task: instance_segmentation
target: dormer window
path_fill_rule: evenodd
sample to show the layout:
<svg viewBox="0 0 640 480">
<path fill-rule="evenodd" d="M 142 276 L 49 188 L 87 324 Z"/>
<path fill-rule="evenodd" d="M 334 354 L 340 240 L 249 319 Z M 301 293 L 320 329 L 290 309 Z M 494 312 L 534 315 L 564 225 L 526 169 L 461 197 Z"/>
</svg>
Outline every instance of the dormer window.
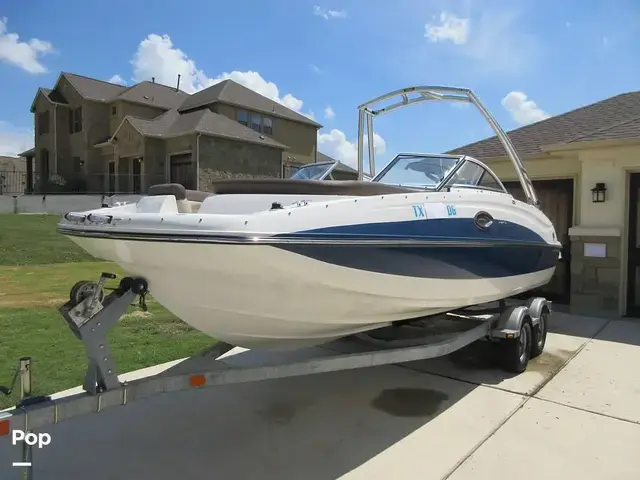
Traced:
<svg viewBox="0 0 640 480">
<path fill-rule="evenodd" d="M 261 114 L 244 110 L 237 110 L 237 118 L 239 123 L 252 129 L 255 131 L 269 136 L 273 135 L 273 118 L 261 115 Z"/>
<path fill-rule="evenodd" d="M 261 132 L 262 120 L 261 116 L 258 114 L 252 114 L 251 117 L 251 128 L 255 131 L 259 133 Z"/>
<path fill-rule="evenodd" d="M 243 110 L 239 110 L 238 113 L 238 122 L 242 124 L 243 125 L 248 126 L 249 124 L 249 117 L 248 112 Z"/>
<path fill-rule="evenodd" d="M 271 118 L 267 117 L 263 117 L 263 128 L 262 132 L 267 135 L 272 135 L 273 133 L 273 121 Z"/>
</svg>

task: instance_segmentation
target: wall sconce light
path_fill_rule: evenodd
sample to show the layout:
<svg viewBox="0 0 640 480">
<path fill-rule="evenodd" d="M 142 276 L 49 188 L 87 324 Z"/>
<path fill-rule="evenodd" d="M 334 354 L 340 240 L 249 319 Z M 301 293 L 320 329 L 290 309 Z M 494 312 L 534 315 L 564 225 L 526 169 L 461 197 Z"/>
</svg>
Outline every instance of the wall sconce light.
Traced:
<svg viewBox="0 0 640 480">
<path fill-rule="evenodd" d="M 605 202 L 606 192 L 606 188 L 605 183 L 596 183 L 595 187 L 591 189 L 592 193 L 592 202 L 595 203 L 601 203 Z"/>
</svg>

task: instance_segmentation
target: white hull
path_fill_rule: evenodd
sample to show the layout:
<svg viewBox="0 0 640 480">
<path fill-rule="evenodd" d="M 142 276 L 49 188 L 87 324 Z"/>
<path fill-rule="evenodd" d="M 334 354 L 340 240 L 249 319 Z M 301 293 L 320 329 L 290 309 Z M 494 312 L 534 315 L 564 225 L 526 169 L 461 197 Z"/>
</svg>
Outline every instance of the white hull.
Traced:
<svg viewBox="0 0 640 480">
<path fill-rule="evenodd" d="M 151 295 L 161 304 L 192 327 L 219 340 L 247 348 L 293 348 L 321 343 L 344 336 L 385 326 L 390 322 L 442 312 L 469 305 L 493 301 L 520 293 L 524 284 L 529 289 L 549 283 L 555 268 L 522 275 L 498 278 L 458 279 L 454 280 L 397 276 L 343 267 L 319 261 L 274 247 L 258 245 L 198 244 L 89 238 L 73 236 L 73 240 L 93 256 L 116 262 L 130 275 L 147 278 Z"/>
</svg>

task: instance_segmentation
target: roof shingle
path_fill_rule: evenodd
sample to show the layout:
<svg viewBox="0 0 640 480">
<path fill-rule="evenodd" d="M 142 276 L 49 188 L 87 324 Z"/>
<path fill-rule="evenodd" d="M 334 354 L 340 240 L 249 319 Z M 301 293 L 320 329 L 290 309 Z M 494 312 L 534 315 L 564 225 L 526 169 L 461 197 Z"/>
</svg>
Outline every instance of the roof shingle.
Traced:
<svg viewBox="0 0 640 480">
<path fill-rule="evenodd" d="M 288 108 L 283 105 L 260 94 L 232 80 L 225 80 L 189 96 L 179 108 L 179 112 L 184 112 L 194 108 L 218 102 L 239 106 L 261 112 L 320 127 L 321 125 L 309 118 Z"/>
<path fill-rule="evenodd" d="M 166 109 L 174 109 L 179 107 L 189 96 L 186 92 L 164 85 L 147 81 L 144 81 L 129 88 L 117 96 L 117 100 L 129 101 L 147 105 L 154 106 Z"/>
<path fill-rule="evenodd" d="M 120 94 L 127 90 L 127 87 L 92 78 L 70 73 L 63 72 L 63 76 L 68 80 L 83 98 L 96 101 L 112 101 Z"/>
<path fill-rule="evenodd" d="M 601 140 L 640 137 L 640 91 L 621 94 L 511 131 L 508 135 L 518 153 L 522 156 L 530 156 L 540 154 L 543 146 L 548 145 L 590 140 Z M 497 137 L 495 136 L 446 152 L 452 154 L 466 154 L 480 159 L 485 158 L 506 156 L 506 152 Z"/>
<path fill-rule="evenodd" d="M 286 149 L 286 146 L 265 135 L 259 133 L 245 126 L 222 115 L 212 112 L 208 109 L 203 109 L 180 115 L 176 110 L 169 111 L 153 120 L 146 120 L 134 117 L 127 117 L 130 122 L 145 136 L 169 137 L 191 133 L 201 133 L 209 135 L 222 137 L 279 148 Z"/>
</svg>

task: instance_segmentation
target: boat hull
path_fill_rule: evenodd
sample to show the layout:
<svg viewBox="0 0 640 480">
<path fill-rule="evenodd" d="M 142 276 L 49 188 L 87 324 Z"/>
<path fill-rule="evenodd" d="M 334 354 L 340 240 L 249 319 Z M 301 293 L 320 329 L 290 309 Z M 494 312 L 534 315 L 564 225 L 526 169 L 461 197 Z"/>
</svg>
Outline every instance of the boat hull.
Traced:
<svg viewBox="0 0 640 480">
<path fill-rule="evenodd" d="M 548 283 L 554 272 L 558 252 L 548 246 L 406 246 L 359 246 L 278 244 L 274 245 L 218 244 L 119 239 L 70 236 L 74 241 L 90 254 L 116 263 L 129 275 L 147 278 L 151 295 L 167 309 L 194 328 L 219 340 L 247 348 L 281 349 L 315 345 L 345 336 L 386 326 L 391 322 L 415 318 L 509 297 Z"/>
</svg>

